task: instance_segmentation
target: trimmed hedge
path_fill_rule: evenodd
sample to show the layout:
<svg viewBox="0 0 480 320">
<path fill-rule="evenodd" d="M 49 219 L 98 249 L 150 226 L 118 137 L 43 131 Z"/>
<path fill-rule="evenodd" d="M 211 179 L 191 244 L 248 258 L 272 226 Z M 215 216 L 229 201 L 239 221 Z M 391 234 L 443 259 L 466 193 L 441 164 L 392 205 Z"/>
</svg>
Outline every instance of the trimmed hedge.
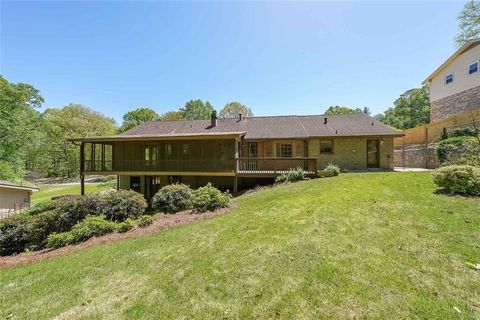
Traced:
<svg viewBox="0 0 480 320">
<path fill-rule="evenodd" d="M 477 138 L 469 136 L 456 136 L 439 141 L 436 147 L 436 155 L 441 164 L 448 165 L 469 165 L 480 166 L 480 144 Z"/>
<path fill-rule="evenodd" d="M 185 210 L 189 209 L 191 207 L 192 191 L 189 186 L 182 184 L 171 184 L 163 187 L 156 193 L 152 199 L 152 207 L 161 211 L 165 213 L 174 213 Z"/>
<path fill-rule="evenodd" d="M 433 172 L 433 180 L 435 184 L 447 192 L 453 194 L 480 196 L 480 168 L 467 165 L 452 165 L 439 168 Z"/>
<path fill-rule="evenodd" d="M 144 197 L 140 194 L 131 190 L 119 190 L 121 191 L 107 193 L 102 199 L 100 212 L 105 215 L 107 219 L 112 221 L 121 222 L 128 218 L 135 219 L 141 216 L 145 211 L 148 205 Z"/>
<path fill-rule="evenodd" d="M 208 211 L 212 211 L 221 208 L 227 207 L 232 196 L 227 192 L 223 193 L 212 185 L 209 182 L 206 186 L 198 188 L 193 192 L 192 197 L 192 206 L 195 212 L 199 213 Z"/>
<path fill-rule="evenodd" d="M 76 243 L 90 237 L 88 229 L 95 235 L 101 235 L 98 230 L 106 220 L 111 220 L 105 226 L 109 232 L 115 231 L 117 227 L 123 231 L 127 231 L 132 228 L 133 222 L 129 221 L 120 227 L 111 221 L 122 222 L 128 219 L 134 219 L 142 215 L 148 205 L 142 195 L 132 191 L 118 191 L 103 195 L 97 194 L 74 197 L 68 197 L 57 200 L 46 202 L 22 213 L 15 214 L 8 218 L 0 219 L 0 255 L 9 255 L 21 252 L 27 249 L 34 250 L 43 249 L 50 242 L 49 237 L 54 234 L 51 246 L 58 246 L 58 242 L 66 242 L 67 237 L 58 234 L 72 231 Z M 96 220 L 92 217 L 104 214 Z M 66 239 L 60 240 L 61 236 Z"/>
</svg>

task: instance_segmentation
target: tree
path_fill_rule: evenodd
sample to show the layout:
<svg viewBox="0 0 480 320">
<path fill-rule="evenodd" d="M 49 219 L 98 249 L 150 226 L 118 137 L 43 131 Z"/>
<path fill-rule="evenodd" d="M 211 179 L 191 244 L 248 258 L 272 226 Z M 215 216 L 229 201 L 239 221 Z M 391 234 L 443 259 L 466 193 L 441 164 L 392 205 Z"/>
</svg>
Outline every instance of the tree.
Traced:
<svg viewBox="0 0 480 320">
<path fill-rule="evenodd" d="M 21 83 L 14 84 L 9 82 L 2 76 L 0 76 L 0 175 L 0 179 L 21 180 L 24 175 L 28 146 L 35 141 L 37 136 L 37 131 L 41 120 L 39 112 L 35 108 L 40 107 L 43 102 L 43 98 L 38 90 L 29 84 Z"/>
<path fill-rule="evenodd" d="M 324 114 L 327 115 L 343 114 L 356 113 L 362 112 L 362 110 L 358 108 L 354 109 L 347 107 L 340 106 L 336 105 L 337 106 L 331 106 L 326 110 Z"/>
<path fill-rule="evenodd" d="M 239 114 L 242 114 L 242 116 L 249 117 L 253 116 L 252 110 L 244 105 L 238 102 L 230 102 L 225 105 L 223 109 L 220 110 L 219 115 L 220 117 L 225 118 L 234 118 L 238 117 Z"/>
<path fill-rule="evenodd" d="M 430 121 L 429 96 L 427 86 L 422 86 L 424 87 L 411 89 L 403 93 L 394 103 L 394 107 L 387 109 L 383 115 L 377 115 L 376 118 L 386 124 L 398 129 L 406 129 L 415 127 L 419 125 L 429 123 Z"/>
<path fill-rule="evenodd" d="M 169 111 L 161 115 L 159 119 L 162 120 L 180 120 L 185 119 L 184 116 L 184 114 L 180 111 Z"/>
<path fill-rule="evenodd" d="M 191 100 L 187 102 L 184 107 L 179 110 L 182 114 L 184 119 L 208 119 L 211 115 L 214 110 L 213 106 L 207 100 L 205 104 L 202 100 L 199 99 L 195 100 Z"/>
<path fill-rule="evenodd" d="M 79 163 L 79 148 L 67 140 L 71 138 L 112 135 L 116 132 L 115 128 L 116 124 L 114 120 L 85 106 L 78 104 L 70 104 L 60 109 L 46 109 L 43 116 L 47 122 L 46 131 L 48 150 L 49 148 L 48 175 L 55 176 L 65 176 L 70 177 L 78 173 Z"/>
<path fill-rule="evenodd" d="M 130 111 L 123 115 L 123 121 L 121 126 L 118 130 L 119 133 L 124 132 L 145 122 L 159 119 L 159 115 L 155 111 L 150 108 L 137 108 L 136 110 Z"/>
<path fill-rule="evenodd" d="M 455 38 L 455 42 L 459 47 L 471 39 L 475 39 L 480 37 L 480 1 L 472 0 L 467 2 L 457 18 L 459 22 L 459 30 Z"/>
</svg>

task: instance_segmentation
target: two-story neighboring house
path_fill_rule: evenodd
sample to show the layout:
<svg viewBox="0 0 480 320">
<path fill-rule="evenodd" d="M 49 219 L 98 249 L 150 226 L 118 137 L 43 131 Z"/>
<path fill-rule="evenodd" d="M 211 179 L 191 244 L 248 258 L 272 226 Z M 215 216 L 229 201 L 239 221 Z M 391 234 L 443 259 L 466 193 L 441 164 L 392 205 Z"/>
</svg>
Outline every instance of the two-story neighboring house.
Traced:
<svg viewBox="0 0 480 320">
<path fill-rule="evenodd" d="M 380 168 L 393 170 L 393 138 L 401 134 L 363 113 L 340 115 L 245 117 L 217 119 L 215 112 L 209 120 L 150 121 L 116 136 L 94 137 L 74 139 L 80 146 L 82 193 L 84 176 L 93 174 L 118 175 L 119 188 L 139 191 L 149 200 L 160 187 L 170 183 L 182 182 L 197 187 L 210 182 L 222 188 L 227 188 L 236 192 L 238 187 L 254 186 L 260 179 L 272 181 L 279 174 L 291 168 L 301 167 L 310 175 L 314 175 L 329 163 L 334 163 L 343 168 L 354 169 Z"/>
<path fill-rule="evenodd" d="M 429 87 L 430 97 L 430 121 L 433 122 L 451 117 L 457 114 L 474 109 L 480 108 L 480 39 L 468 41 L 461 47 L 429 76 L 423 83 Z"/>
</svg>

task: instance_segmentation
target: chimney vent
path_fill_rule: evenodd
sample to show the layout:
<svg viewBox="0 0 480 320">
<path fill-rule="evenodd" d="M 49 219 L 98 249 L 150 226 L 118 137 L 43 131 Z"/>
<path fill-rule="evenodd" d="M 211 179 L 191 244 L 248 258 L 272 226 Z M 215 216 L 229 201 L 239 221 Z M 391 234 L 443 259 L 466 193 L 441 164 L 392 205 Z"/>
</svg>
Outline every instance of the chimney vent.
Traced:
<svg viewBox="0 0 480 320">
<path fill-rule="evenodd" d="M 217 115 L 216 111 L 213 111 L 211 115 L 211 127 L 216 127 L 217 125 Z"/>
<path fill-rule="evenodd" d="M 240 122 L 242 119 L 242 115 L 240 112 L 238 115 L 238 121 Z"/>
<path fill-rule="evenodd" d="M 328 119 L 326 116 L 324 119 L 324 124 L 327 124 L 328 120 Z"/>
</svg>

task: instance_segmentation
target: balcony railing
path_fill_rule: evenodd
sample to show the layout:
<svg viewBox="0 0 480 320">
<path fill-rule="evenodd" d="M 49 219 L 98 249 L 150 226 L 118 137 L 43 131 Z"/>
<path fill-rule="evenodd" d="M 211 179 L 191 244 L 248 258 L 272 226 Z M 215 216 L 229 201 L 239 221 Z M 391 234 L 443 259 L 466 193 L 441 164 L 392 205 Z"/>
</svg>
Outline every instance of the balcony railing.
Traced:
<svg viewBox="0 0 480 320">
<path fill-rule="evenodd" d="M 274 176 L 286 172 L 290 169 L 297 168 L 301 168 L 309 174 L 315 174 L 316 170 L 316 159 L 303 157 L 295 158 L 285 158 L 273 157 L 271 158 L 240 158 L 236 159 L 237 163 L 237 173 L 242 174 L 263 174 L 268 175 L 270 174 Z"/>
</svg>

